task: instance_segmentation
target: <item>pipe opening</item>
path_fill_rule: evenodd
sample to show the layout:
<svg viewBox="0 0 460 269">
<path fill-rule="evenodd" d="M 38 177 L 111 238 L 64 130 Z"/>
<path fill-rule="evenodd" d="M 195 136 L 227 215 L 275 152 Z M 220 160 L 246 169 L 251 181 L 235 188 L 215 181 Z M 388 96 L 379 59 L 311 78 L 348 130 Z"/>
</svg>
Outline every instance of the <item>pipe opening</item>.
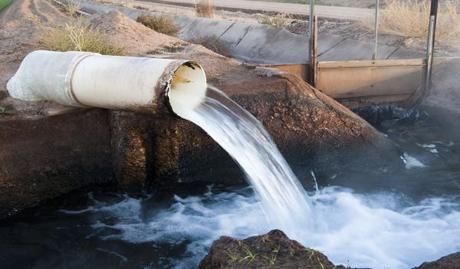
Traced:
<svg viewBox="0 0 460 269">
<path fill-rule="evenodd" d="M 174 74 L 171 82 L 171 86 L 167 94 L 171 108 L 178 116 L 184 117 L 188 111 L 192 110 L 201 104 L 204 100 L 206 96 L 207 84 L 205 72 L 201 66 L 193 62 L 186 62 L 179 67 Z"/>
</svg>

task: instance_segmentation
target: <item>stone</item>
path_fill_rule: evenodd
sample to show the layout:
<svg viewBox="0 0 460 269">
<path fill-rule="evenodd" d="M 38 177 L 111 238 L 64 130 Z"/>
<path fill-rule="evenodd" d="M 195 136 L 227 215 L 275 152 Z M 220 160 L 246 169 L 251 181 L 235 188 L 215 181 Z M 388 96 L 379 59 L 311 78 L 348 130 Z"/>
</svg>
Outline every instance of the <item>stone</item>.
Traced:
<svg viewBox="0 0 460 269">
<path fill-rule="evenodd" d="M 307 248 L 303 246 L 295 240 L 290 240 L 281 230 L 274 230 L 264 235 L 251 237 L 243 240 L 238 240 L 230 237 L 224 236 L 220 238 L 213 243 L 207 256 L 200 262 L 199 269 L 238 269 L 257 268 L 310 269 L 326 269 L 343 268 L 337 267 L 323 254 L 315 250 Z"/>
<path fill-rule="evenodd" d="M 451 254 L 441 258 L 439 260 L 431 262 L 426 262 L 421 265 L 413 269 L 459 269 L 460 267 L 460 252 L 456 252 L 458 253 Z"/>
</svg>

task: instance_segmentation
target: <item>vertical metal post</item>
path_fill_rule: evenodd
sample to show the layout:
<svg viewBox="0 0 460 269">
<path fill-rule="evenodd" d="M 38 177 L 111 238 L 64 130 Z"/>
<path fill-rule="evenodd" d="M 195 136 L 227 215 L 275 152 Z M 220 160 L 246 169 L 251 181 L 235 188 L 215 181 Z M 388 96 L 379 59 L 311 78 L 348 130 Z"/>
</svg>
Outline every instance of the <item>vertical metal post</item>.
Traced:
<svg viewBox="0 0 460 269">
<path fill-rule="evenodd" d="M 316 64 L 312 61 L 314 61 L 315 55 L 314 56 L 315 50 L 315 0 L 310 0 L 310 6 L 309 27 L 309 62 L 310 66 L 309 75 L 309 82 L 310 84 L 314 84 L 314 79 L 315 75 L 314 72 L 316 71 L 314 65 Z"/>
<path fill-rule="evenodd" d="M 318 20 L 316 15 L 314 15 L 313 18 L 313 30 L 311 51 L 311 81 L 311 85 L 315 87 L 316 86 L 316 82 L 317 76 L 316 77 L 317 71 L 318 62 L 317 51 L 318 29 Z"/>
<path fill-rule="evenodd" d="M 309 27 L 309 32 L 310 38 L 312 35 L 314 30 L 314 26 L 312 22 L 313 22 L 313 18 L 315 14 L 315 0 L 310 0 L 310 8 L 309 23 L 310 29 Z M 312 42 L 311 38 L 310 41 L 311 42 Z"/>
<path fill-rule="evenodd" d="M 374 45 L 374 52 L 372 58 L 372 60 L 376 60 L 378 55 L 378 40 L 379 22 L 380 4 L 380 0 L 374 0 L 376 1 L 375 14 L 375 23 L 374 30 L 375 34 Z"/>
<path fill-rule="evenodd" d="M 431 0 L 431 6 L 429 26 L 427 42 L 426 61 L 426 67 L 424 96 L 426 96 L 431 88 L 432 71 L 434 54 L 435 45 L 436 29 L 438 9 L 438 0 Z"/>
<path fill-rule="evenodd" d="M 431 8 L 430 12 L 428 32 L 427 43 L 426 57 L 425 64 L 425 71 L 423 77 L 423 81 L 420 86 L 411 97 L 409 101 L 409 112 L 415 108 L 422 103 L 423 99 L 428 96 L 431 88 L 432 72 L 435 44 L 436 29 L 438 8 L 438 0 L 431 0 Z"/>
</svg>

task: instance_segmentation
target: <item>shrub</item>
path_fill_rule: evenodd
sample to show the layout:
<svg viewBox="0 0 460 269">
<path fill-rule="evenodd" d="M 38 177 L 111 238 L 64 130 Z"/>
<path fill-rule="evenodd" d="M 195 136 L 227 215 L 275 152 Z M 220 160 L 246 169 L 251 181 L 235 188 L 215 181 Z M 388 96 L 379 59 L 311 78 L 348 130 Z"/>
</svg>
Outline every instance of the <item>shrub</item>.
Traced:
<svg viewBox="0 0 460 269">
<path fill-rule="evenodd" d="M 197 16 L 202 17 L 206 17 L 210 18 L 214 16 L 214 7 L 212 3 L 212 0 L 199 0 L 198 4 L 197 2 L 196 4 L 196 0 L 195 1 L 195 9 Z"/>
<path fill-rule="evenodd" d="M 174 23 L 169 17 L 165 16 L 156 16 L 144 15 L 138 17 L 136 21 L 154 30 L 157 32 L 165 34 L 174 36 L 178 33 L 178 29 Z"/>
<path fill-rule="evenodd" d="M 428 32 L 428 28 L 430 9 L 430 2 L 427 0 L 389 0 L 381 13 L 380 26 L 381 31 L 384 32 L 409 37 L 426 38 Z M 460 35 L 460 15 L 457 10 L 456 6 L 452 1 L 448 1 L 440 5 L 437 28 L 437 40 L 444 42 L 449 42 L 456 38 Z"/>
<path fill-rule="evenodd" d="M 80 20 L 73 20 L 69 23 L 65 24 L 65 26 L 49 30 L 43 31 L 40 41 L 46 47 L 51 50 L 60 51 L 86 51 L 109 55 L 124 55 L 124 48 L 112 44 L 104 34 L 99 31 L 92 29 L 88 26 L 85 26 Z"/>
<path fill-rule="evenodd" d="M 80 9 L 80 5 L 79 1 L 75 0 L 67 0 L 63 5 L 64 10 L 69 16 L 74 17 L 78 14 L 77 13 Z"/>
<path fill-rule="evenodd" d="M 282 13 L 270 16 L 272 15 L 261 14 L 257 16 L 257 21 L 261 24 L 272 26 L 277 28 L 281 28 L 285 27 L 290 24 L 291 20 L 291 17 L 287 14 Z"/>
</svg>

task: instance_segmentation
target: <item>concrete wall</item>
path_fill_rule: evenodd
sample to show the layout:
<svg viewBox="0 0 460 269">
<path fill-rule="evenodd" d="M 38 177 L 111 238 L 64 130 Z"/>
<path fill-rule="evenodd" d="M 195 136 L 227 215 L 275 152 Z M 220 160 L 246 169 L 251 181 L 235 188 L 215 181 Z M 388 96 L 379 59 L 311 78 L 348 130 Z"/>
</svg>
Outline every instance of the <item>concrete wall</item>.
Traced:
<svg viewBox="0 0 460 269">
<path fill-rule="evenodd" d="M 102 184 L 113 181 L 112 164 L 112 153 L 110 141 L 110 125 L 107 110 L 76 110 L 72 112 L 49 117 L 29 118 L 19 119 L 15 118 L 5 119 L 0 118 L 0 219 L 15 213 L 24 208 L 33 206 L 44 200 L 53 198 L 76 189 L 94 184 Z"/>
</svg>

